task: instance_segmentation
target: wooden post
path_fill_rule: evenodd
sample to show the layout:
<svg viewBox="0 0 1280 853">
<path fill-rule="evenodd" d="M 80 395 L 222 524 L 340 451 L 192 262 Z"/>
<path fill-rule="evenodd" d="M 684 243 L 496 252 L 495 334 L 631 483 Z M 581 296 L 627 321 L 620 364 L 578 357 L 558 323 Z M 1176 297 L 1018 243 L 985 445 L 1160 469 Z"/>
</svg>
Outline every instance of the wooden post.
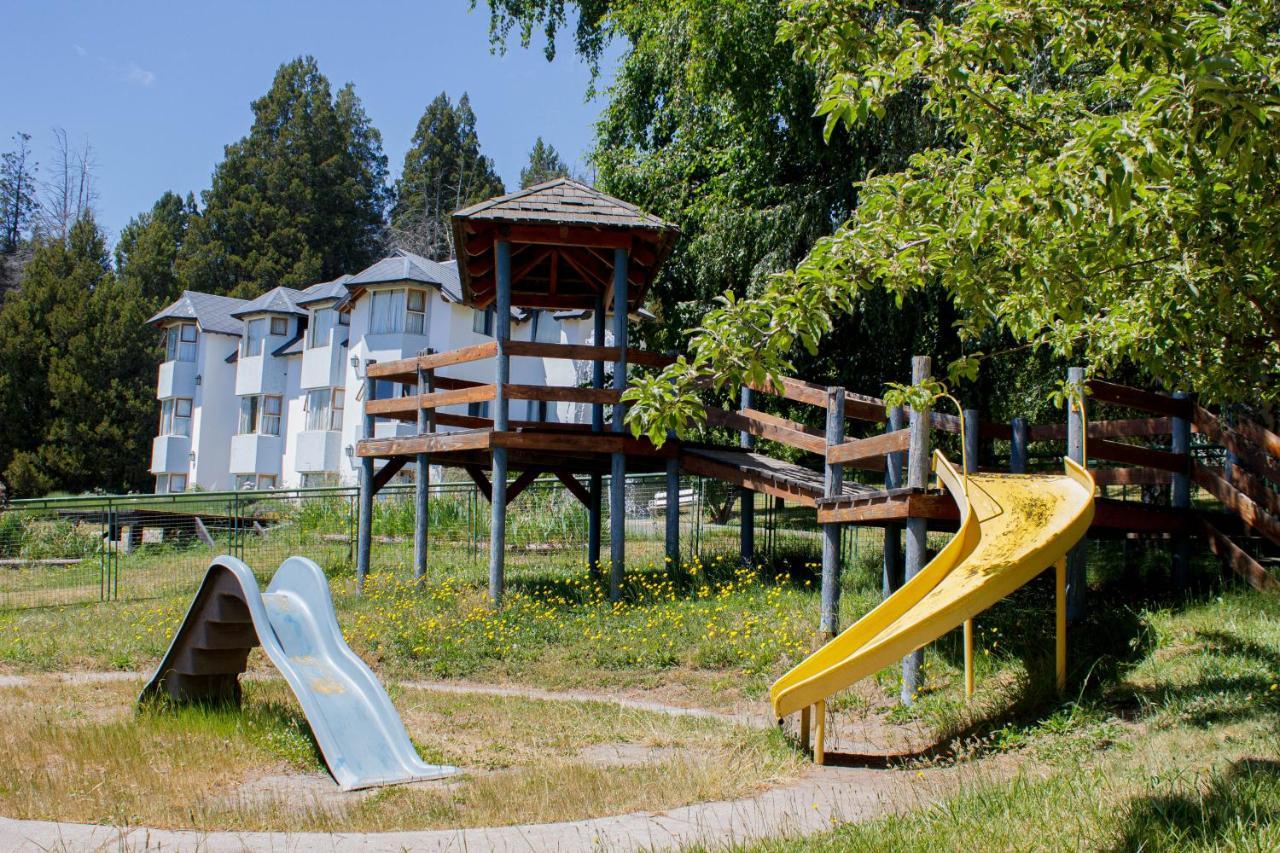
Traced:
<svg viewBox="0 0 1280 853">
<path fill-rule="evenodd" d="M 1014 417 L 1011 422 L 1010 462 L 1009 467 L 1011 473 L 1026 474 L 1028 461 L 1027 452 L 1028 428 L 1026 419 L 1022 417 Z"/>
<path fill-rule="evenodd" d="M 1055 565 L 1055 664 L 1056 686 L 1059 693 L 1064 692 L 1066 687 L 1067 659 L 1067 565 L 1066 560 L 1060 559 Z"/>
<path fill-rule="evenodd" d="M 825 700 L 819 700 L 814 707 L 814 760 L 816 764 L 821 765 L 825 764 L 825 741 L 826 715 Z"/>
<path fill-rule="evenodd" d="M 591 575 L 598 578 L 601 571 L 602 494 L 603 488 L 601 473 L 591 473 L 589 483 L 588 530 L 588 567 Z M 593 344 L 598 347 L 604 347 L 606 323 L 604 293 L 596 293 L 593 311 Z M 594 433 L 602 433 L 604 426 L 603 403 L 592 404 L 592 429 Z M 597 358 L 592 365 L 592 387 L 598 389 L 604 388 L 604 362 Z"/>
<path fill-rule="evenodd" d="M 974 648 L 973 619 L 966 619 L 963 624 L 964 660 L 965 690 L 966 698 L 971 698 L 975 691 Z"/>
<path fill-rule="evenodd" d="M 611 549 L 610 586 L 610 601 L 620 601 L 625 570 L 625 514 L 626 458 L 624 452 L 614 452 L 611 459 L 610 520 Z M 626 249 L 618 248 L 614 250 L 614 344 L 619 352 L 614 371 L 614 388 L 621 393 L 627 387 L 628 306 L 628 257 Z M 625 406 L 619 402 L 613 406 L 612 428 L 615 434 L 624 433 Z"/>
<path fill-rule="evenodd" d="M 978 469 L 980 446 L 980 421 L 979 410 L 975 408 L 965 408 L 962 413 L 964 428 L 964 473 L 973 475 Z M 973 619 L 968 619 L 963 622 L 964 645 L 964 658 L 966 693 L 966 698 L 972 697 L 975 689 L 975 679 L 973 653 Z"/>
<path fill-rule="evenodd" d="M 428 521 L 429 463 L 427 453 L 417 453 L 416 458 L 414 544 L 414 556 L 413 577 L 419 582 L 425 577 L 428 557 Z M 417 371 L 417 394 L 430 394 L 431 378 L 428 371 L 419 367 Z M 420 435 L 431 431 L 428 409 L 419 408 L 417 414 L 417 427 Z M 425 350 L 423 354 L 430 354 L 432 350 Z"/>
<path fill-rule="evenodd" d="M 671 572 L 679 571 L 680 563 L 679 529 L 680 513 L 680 491 L 679 462 L 678 458 L 672 457 L 667 460 L 665 489 L 666 494 L 665 539 L 665 553 Z M 672 435 L 668 440 L 675 440 Z"/>
<path fill-rule="evenodd" d="M 373 504 L 373 491 L 374 461 L 372 457 L 361 457 L 358 488 L 359 498 L 356 574 L 357 590 L 361 592 L 370 569 L 371 551 L 371 535 Z M 368 368 L 372 361 L 366 360 L 365 364 L 366 376 L 364 383 L 365 410 L 367 411 L 367 403 L 376 398 L 376 381 L 367 375 Z M 373 439 L 377 420 L 373 415 L 365 414 L 363 418 L 363 439 Z"/>
<path fill-rule="evenodd" d="M 755 562 L 755 539 L 754 535 L 755 517 L 754 511 L 756 492 L 742 487 L 740 498 L 740 556 L 744 565 L 749 566 Z M 752 408 L 753 403 L 753 391 L 745 386 L 740 389 L 740 409 Z M 755 445 L 755 438 L 749 432 L 741 431 L 739 437 L 740 447 L 745 450 L 752 450 Z"/>
<path fill-rule="evenodd" d="M 1085 416 L 1081 409 L 1087 405 L 1083 393 L 1085 372 L 1083 367 L 1073 367 L 1068 369 L 1068 384 L 1071 392 L 1079 402 L 1073 401 L 1069 404 L 1067 450 L 1069 457 L 1081 465 L 1088 465 L 1085 456 Z M 1083 615 L 1086 602 L 1087 560 L 1087 540 L 1082 540 L 1068 554 L 1066 581 L 1066 617 L 1069 622 L 1075 622 Z"/>
<path fill-rule="evenodd" d="M 836 523 L 822 524 L 822 572 L 820 632 L 822 639 L 833 637 L 839 629 L 840 565 L 840 525 Z M 825 442 L 827 449 L 843 442 L 846 393 L 843 387 L 828 387 L 827 393 Z M 837 497 L 842 492 L 843 465 L 829 463 L 824 464 L 824 497 Z"/>
<path fill-rule="evenodd" d="M 800 710 L 799 733 L 799 739 L 803 750 L 808 751 L 810 747 L 811 721 L 812 708 L 807 706 Z"/>
<path fill-rule="evenodd" d="M 1185 456 L 1185 463 L 1182 470 L 1173 474 L 1171 492 L 1171 504 L 1174 509 L 1190 510 L 1190 421 L 1185 415 L 1172 418 L 1171 451 Z M 1174 536 L 1172 547 L 1172 577 L 1174 588 L 1185 593 L 1190 584 L 1190 542 L 1184 528 Z M 1190 394 L 1180 391 L 1173 394 L 1174 399 L 1190 401 Z"/>
<path fill-rule="evenodd" d="M 929 409 L 917 410 L 913 408 L 910 415 L 910 427 L 907 487 L 914 489 L 927 489 L 930 470 L 931 440 Z M 908 518 L 906 525 L 906 537 L 904 582 L 908 582 L 918 574 L 926 563 L 927 549 L 927 520 L 923 518 Z M 900 697 L 903 704 L 911 705 L 920 687 L 920 671 L 923 661 L 923 650 L 917 650 L 907 655 L 902 661 L 902 681 Z M 919 384 L 931 376 L 931 359 L 926 356 L 915 356 L 912 360 L 912 384 Z"/>
<path fill-rule="evenodd" d="M 883 557 L 882 594 L 886 599 L 902 584 L 902 561 L 901 546 L 902 524 L 889 524 L 884 527 Z M 904 484 L 903 475 L 904 454 L 901 450 L 887 453 L 885 478 L 884 482 L 886 490 L 901 488 Z M 903 408 L 899 406 L 889 410 L 886 429 L 889 433 L 905 428 L 906 420 Z"/>
<path fill-rule="evenodd" d="M 497 240 L 495 247 L 496 297 L 495 312 L 495 337 L 497 348 L 495 363 L 495 391 L 493 421 L 493 432 L 506 432 L 509 427 L 509 404 L 505 387 L 510 381 L 508 346 L 510 335 L 511 301 L 511 277 L 510 244 L 505 240 Z M 505 588 L 505 531 L 508 458 L 507 447 L 493 447 L 492 451 L 490 557 L 489 574 L 489 595 L 491 604 L 494 608 L 501 606 Z"/>
</svg>

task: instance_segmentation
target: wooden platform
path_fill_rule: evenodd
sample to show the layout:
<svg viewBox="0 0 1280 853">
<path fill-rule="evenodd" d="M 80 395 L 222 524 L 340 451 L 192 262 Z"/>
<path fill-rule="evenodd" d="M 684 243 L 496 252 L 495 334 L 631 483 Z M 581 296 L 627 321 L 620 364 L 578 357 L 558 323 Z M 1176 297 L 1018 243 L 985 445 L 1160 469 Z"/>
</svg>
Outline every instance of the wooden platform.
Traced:
<svg viewBox="0 0 1280 853">
<path fill-rule="evenodd" d="M 715 478 L 756 491 L 809 506 L 816 506 L 824 494 L 822 474 L 817 471 L 750 451 L 685 445 L 680 451 L 681 468 L 691 473 Z M 859 484 L 847 482 L 843 484 L 843 494 L 848 498 L 878 494 L 876 489 Z"/>
</svg>

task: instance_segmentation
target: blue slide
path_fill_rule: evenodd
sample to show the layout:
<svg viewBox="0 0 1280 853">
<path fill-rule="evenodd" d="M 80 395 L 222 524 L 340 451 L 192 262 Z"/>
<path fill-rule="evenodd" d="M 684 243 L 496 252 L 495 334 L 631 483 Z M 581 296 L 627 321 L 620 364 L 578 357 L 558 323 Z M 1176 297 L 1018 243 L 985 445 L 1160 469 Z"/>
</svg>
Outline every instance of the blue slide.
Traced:
<svg viewBox="0 0 1280 853">
<path fill-rule="evenodd" d="M 283 562 L 263 594 L 248 566 L 232 556 L 215 558 L 165 657 L 140 696 L 140 702 L 162 694 L 177 702 L 239 702 L 239 675 L 244 672 L 250 648 L 259 644 L 290 686 L 302 708 L 332 776 L 343 790 L 447 777 L 460 771 L 456 767 L 427 764 L 420 759 L 387 693 L 373 672 L 345 643 L 338 624 L 326 578 L 316 562 L 294 556 Z"/>
</svg>

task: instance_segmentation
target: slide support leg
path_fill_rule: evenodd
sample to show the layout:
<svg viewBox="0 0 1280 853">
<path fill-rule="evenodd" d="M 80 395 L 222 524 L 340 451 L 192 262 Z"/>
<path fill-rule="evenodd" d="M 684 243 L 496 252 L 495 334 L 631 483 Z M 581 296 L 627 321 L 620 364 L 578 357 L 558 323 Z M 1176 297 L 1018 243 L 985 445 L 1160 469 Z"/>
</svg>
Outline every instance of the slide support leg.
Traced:
<svg viewBox="0 0 1280 853">
<path fill-rule="evenodd" d="M 975 691 L 974 654 L 973 631 L 973 620 L 969 619 L 964 621 L 964 657 L 965 691 L 966 698 L 971 698 Z"/>
<path fill-rule="evenodd" d="M 1066 603 L 1067 569 L 1067 562 L 1064 557 L 1055 564 L 1055 658 L 1056 686 L 1059 693 L 1065 691 L 1067 668 L 1067 607 Z"/>
<path fill-rule="evenodd" d="M 825 764 L 825 731 L 826 723 L 825 700 L 819 700 L 814 707 L 814 760 L 816 764 L 821 765 Z"/>
<path fill-rule="evenodd" d="M 799 739 L 803 750 L 808 751 L 810 744 L 811 716 L 811 707 L 805 707 L 800 711 L 799 732 Z"/>
</svg>

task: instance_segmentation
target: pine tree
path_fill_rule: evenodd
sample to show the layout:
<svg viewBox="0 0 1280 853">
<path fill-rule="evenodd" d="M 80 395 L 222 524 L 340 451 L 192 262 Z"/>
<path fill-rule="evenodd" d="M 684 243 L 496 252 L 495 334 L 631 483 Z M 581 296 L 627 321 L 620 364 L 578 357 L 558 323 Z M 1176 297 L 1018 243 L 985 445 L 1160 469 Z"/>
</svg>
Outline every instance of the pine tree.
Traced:
<svg viewBox="0 0 1280 853">
<path fill-rule="evenodd" d="M 250 297 L 278 285 L 301 286 L 356 270 L 374 260 L 381 251 L 387 196 L 387 167 L 379 136 L 349 85 L 332 97 L 330 85 L 312 57 L 302 57 L 281 66 L 268 93 L 252 103 L 255 120 L 248 136 L 226 147 L 224 160 L 216 167 L 210 189 L 203 194 L 204 212 L 194 222 L 178 268 L 191 289 Z"/>
<path fill-rule="evenodd" d="M 37 164 L 33 159 L 29 144 L 31 135 L 24 133 L 16 133 L 13 138 L 15 149 L 0 155 L 0 253 L 10 254 L 15 252 L 24 236 L 29 236 L 29 231 L 38 210 L 36 171 Z"/>
<path fill-rule="evenodd" d="M 190 195 L 185 199 L 172 192 L 165 192 L 151 209 L 132 219 L 123 229 L 115 250 L 115 268 L 119 279 L 136 287 L 139 295 L 154 312 L 178 297 L 183 287 L 177 271 L 177 260 L 185 244 L 191 223 L 197 215 L 194 197 Z"/>
<path fill-rule="evenodd" d="M 536 140 L 530 152 L 528 166 L 520 171 L 521 187 L 523 189 L 557 178 L 569 176 L 569 169 L 554 147 L 544 142 L 540 135 Z"/>
<path fill-rule="evenodd" d="M 466 93 L 455 106 L 443 91 L 428 106 L 419 122 L 395 189 L 395 203 L 392 213 L 392 239 L 395 245 L 435 259 L 449 258 L 453 255 L 449 216 L 456 209 L 506 191 L 490 159 L 482 154 L 475 125 L 476 119 Z"/>
</svg>

